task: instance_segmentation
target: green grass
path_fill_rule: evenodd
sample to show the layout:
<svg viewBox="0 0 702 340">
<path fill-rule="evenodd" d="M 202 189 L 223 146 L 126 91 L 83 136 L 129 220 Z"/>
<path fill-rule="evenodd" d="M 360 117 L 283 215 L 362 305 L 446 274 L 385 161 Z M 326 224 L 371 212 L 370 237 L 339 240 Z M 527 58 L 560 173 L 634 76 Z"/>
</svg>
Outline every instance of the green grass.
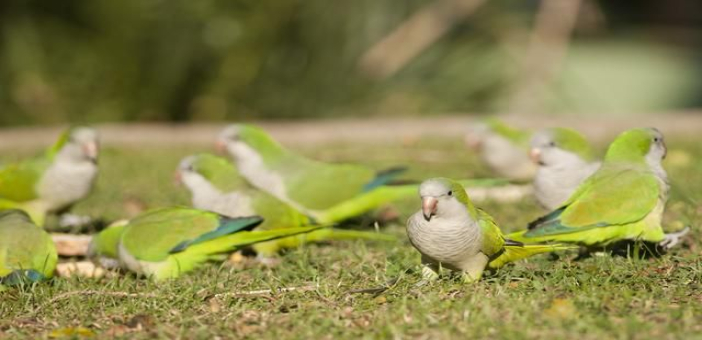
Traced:
<svg viewBox="0 0 702 340">
<path fill-rule="evenodd" d="M 397 203 L 401 218 L 382 226 L 384 230 L 398 236 L 399 242 L 392 244 L 353 242 L 309 246 L 282 254 L 282 263 L 271 270 L 249 261 L 233 264 L 210 264 L 179 279 L 156 283 L 129 275 L 98 279 L 58 278 L 50 282 L 0 291 L 0 338 L 39 338 L 81 330 L 96 337 L 159 338 L 298 338 L 302 339 L 363 338 L 414 338 L 431 339 L 454 338 L 567 338 L 590 339 L 615 338 L 702 338 L 702 265 L 698 223 L 702 214 L 702 177 L 702 148 L 699 143 L 671 143 L 667 167 L 674 186 L 664 221 L 673 229 L 689 223 L 694 227 L 689 243 L 660 258 L 643 260 L 603 255 L 574 262 L 574 254 L 536 257 L 493 272 L 474 285 L 449 277 L 423 288 L 412 287 L 419 279 L 419 257 L 404 236 L 403 220 L 418 207 L 415 200 Z M 207 147 L 119 149 L 106 147 L 101 158 L 101 176 L 93 196 L 75 207 L 75 212 L 111 220 L 129 216 L 140 208 L 189 203 L 186 191 L 172 184 L 172 174 L 180 157 Z M 491 175 L 473 156 L 465 151 L 459 141 L 430 140 L 390 145 L 355 145 L 337 144 L 301 149 L 305 154 L 328 160 L 364 162 L 377 168 L 400 163 L 411 165 L 410 177 L 421 178 L 438 175 L 460 177 Z M 498 219 L 506 231 L 515 230 L 542 212 L 529 198 L 515 204 L 488 202 L 479 204 Z M 377 287 L 398 276 L 398 283 L 380 295 L 348 293 L 352 290 Z M 244 292 L 287 287 L 314 287 L 310 290 L 248 295 Z M 1 160 L 12 160 L 20 155 L 7 154 Z"/>
</svg>

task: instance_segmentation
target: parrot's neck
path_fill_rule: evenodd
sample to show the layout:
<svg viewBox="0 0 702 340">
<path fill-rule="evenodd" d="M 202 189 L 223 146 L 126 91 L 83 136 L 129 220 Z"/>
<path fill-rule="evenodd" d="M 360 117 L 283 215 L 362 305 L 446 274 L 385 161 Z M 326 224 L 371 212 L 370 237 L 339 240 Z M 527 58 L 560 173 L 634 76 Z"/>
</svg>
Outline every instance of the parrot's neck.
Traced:
<svg viewBox="0 0 702 340">
<path fill-rule="evenodd" d="M 37 191 L 41 200 L 44 201 L 48 209 L 54 211 L 62 209 L 80 200 L 89 194 L 98 171 L 97 165 L 90 162 L 82 162 L 62 161 L 57 159 L 46 171 L 37 185 Z"/>
<path fill-rule="evenodd" d="M 285 184 L 281 175 L 267 166 L 263 158 L 258 152 L 246 145 L 242 144 L 238 144 L 230 150 L 236 161 L 240 174 L 249 182 L 258 188 L 269 193 L 282 201 L 291 204 L 295 203 L 288 197 Z"/>
</svg>

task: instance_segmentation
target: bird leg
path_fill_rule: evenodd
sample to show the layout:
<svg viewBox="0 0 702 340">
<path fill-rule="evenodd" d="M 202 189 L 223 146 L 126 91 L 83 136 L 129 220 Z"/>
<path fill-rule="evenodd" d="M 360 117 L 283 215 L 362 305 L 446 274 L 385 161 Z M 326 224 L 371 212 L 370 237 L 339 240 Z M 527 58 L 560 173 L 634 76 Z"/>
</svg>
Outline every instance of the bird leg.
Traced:
<svg viewBox="0 0 702 340">
<path fill-rule="evenodd" d="M 667 250 L 668 250 L 679 244 L 682 238 L 690 231 L 690 227 L 688 226 L 678 232 L 665 234 L 665 238 L 658 245 Z"/>
<path fill-rule="evenodd" d="M 464 283 L 472 283 L 478 281 L 482 276 L 482 274 L 486 267 L 489 259 L 485 254 L 480 253 L 475 256 L 463 262 L 459 267 L 463 271 L 462 275 Z"/>
<path fill-rule="evenodd" d="M 434 261 L 422 255 L 422 280 L 415 284 L 415 287 L 420 287 L 425 285 L 435 280 L 439 277 L 440 265 Z"/>
</svg>

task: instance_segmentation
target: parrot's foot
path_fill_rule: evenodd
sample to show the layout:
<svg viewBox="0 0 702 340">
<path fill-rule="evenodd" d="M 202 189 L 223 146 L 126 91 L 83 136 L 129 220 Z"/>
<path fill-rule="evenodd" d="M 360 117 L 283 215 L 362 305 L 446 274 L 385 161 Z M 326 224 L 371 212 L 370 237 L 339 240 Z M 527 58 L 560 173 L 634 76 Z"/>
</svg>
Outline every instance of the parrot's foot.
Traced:
<svg viewBox="0 0 702 340">
<path fill-rule="evenodd" d="M 481 274 L 477 275 L 473 275 L 467 272 L 463 272 L 461 276 L 464 283 L 468 284 L 477 282 L 478 281 L 479 281 L 482 275 Z"/>
<path fill-rule="evenodd" d="M 433 265 L 424 265 L 422 268 L 422 280 L 415 284 L 415 287 L 420 287 L 424 286 L 437 279 L 438 279 L 439 275 L 438 271 L 433 268 L 432 269 Z"/>
<path fill-rule="evenodd" d="M 72 214 L 64 214 L 60 216 L 58 225 L 62 229 L 66 229 L 79 228 L 88 225 L 92 223 L 91 217 Z"/>
<path fill-rule="evenodd" d="M 281 259 L 277 257 L 272 257 L 262 256 L 258 255 L 257 258 L 258 262 L 263 265 L 270 268 L 276 267 L 282 263 Z"/>
<path fill-rule="evenodd" d="M 666 250 L 668 250 L 674 247 L 681 242 L 682 237 L 684 237 L 690 230 L 689 225 L 682 230 L 674 233 L 665 234 L 665 237 L 663 241 L 659 242 L 659 246 L 660 246 Z"/>
</svg>

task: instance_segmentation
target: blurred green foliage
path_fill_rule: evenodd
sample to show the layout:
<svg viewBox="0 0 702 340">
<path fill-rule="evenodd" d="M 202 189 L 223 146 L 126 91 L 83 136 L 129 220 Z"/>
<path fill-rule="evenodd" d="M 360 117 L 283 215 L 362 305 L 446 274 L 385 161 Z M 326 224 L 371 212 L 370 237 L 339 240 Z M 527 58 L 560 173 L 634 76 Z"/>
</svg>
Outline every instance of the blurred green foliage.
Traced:
<svg viewBox="0 0 702 340">
<path fill-rule="evenodd" d="M 504 109 L 520 70 L 519 65 L 537 3 L 516 4 L 505 1 L 489 1 L 396 74 L 380 81 L 367 78 L 358 70 L 358 57 L 430 0 L 351 0 L 330 2 L 322 0 L 119 0 L 72 0 L 68 1 L 4 0 L 0 3 L 0 125 L 70 122 L 125 121 L 173 121 L 308 117 L 367 114 L 410 114 L 453 111 L 486 112 Z M 547 97 L 548 111 L 641 110 L 687 106 L 693 100 L 690 94 L 699 89 L 696 65 L 689 54 L 649 53 L 668 48 L 643 40 L 615 50 L 613 59 L 609 40 L 620 38 L 608 32 L 588 35 L 583 43 L 566 62 L 566 72 L 556 80 Z M 619 91 L 600 89 L 596 84 L 613 82 Z"/>
</svg>

